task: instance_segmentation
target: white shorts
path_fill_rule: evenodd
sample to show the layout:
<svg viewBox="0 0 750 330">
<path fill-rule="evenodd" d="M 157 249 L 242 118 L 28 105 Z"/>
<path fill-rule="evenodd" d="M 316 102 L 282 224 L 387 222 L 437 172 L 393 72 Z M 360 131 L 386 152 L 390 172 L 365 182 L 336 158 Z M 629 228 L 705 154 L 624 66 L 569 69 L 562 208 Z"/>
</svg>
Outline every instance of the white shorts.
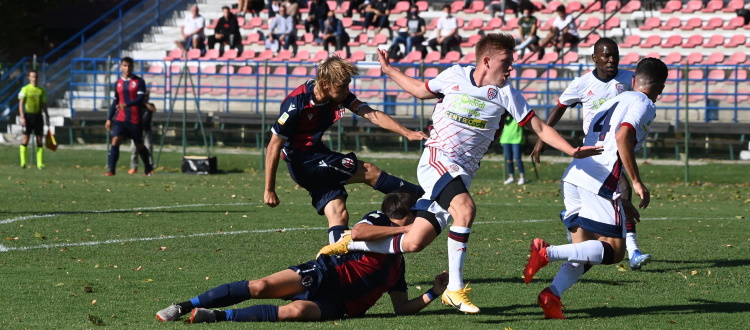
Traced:
<svg viewBox="0 0 750 330">
<path fill-rule="evenodd" d="M 615 200 L 606 199 L 597 194 L 567 182 L 563 182 L 562 187 L 563 197 L 566 210 L 565 211 L 563 222 L 568 229 L 578 226 L 587 231 L 603 235 L 608 237 L 619 238 L 625 237 L 626 231 L 626 218 L 619 199 Z"/>
<path fill-rule="evenodd" d="M 453 162 L 438 149 L 427 147 L 424 150 L 417 169 L 417 175 L 420 186 L 425 190 L 425 194 L 419 200 L 413 209 L 419 211 L 425 211 L 435 214 L 438 223 L 436 227 L 438 234 L 446 228 L 451 218 L 450 214 L 439 205 L 435 200 L 450 182 L 455 178 L 460 178 L 468 191 L 472 178 L 461 166 Z"/>
</svg>

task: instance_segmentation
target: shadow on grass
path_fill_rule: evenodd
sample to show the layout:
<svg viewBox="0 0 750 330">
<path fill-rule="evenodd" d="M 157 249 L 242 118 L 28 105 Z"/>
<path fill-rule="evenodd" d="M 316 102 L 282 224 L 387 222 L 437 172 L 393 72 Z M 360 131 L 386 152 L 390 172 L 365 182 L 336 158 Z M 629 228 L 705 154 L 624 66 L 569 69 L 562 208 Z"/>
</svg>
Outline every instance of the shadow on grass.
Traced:
<svg viewBox="0 0 750 330">
<path fill-rule="evenodd" d="M 643 272 L 660 273 L 682 270 L 691 270 L 697 268 L 716 268 L 733 267 L 750 266 L 750 259 L 735 259 L 731 260 L 699 260 L 695 261 L 675 260 L 655 260 L 651 262 L 650 266 L 645 266 L 648 267 L 655 268 L 654 266 L 659 267 L 655 269 L 643 269 L 639 271 Z M 665 265 L 658 265 L 663 264 Z"/>
<path fill-rule="evenodd" d="M 471 287 L 474 284 L 508 283 L 515 283 L 524 284 L 523 279 L 519 277 L 512 277 L 508 278 L 485 278 L 479 279 L 473 278 L 465 279 L 465 282 L 470 284 Z M 615 281 L 591 279 L 581 278 L 577 283 L 591 283 L 616 286 L 628 283 L 640 283 L 640 280 L 619 280 Z M 419 285 L 427 287 L 431 286 L 433 281 L 424 281 L 414 282 L 409 284 L 415 285 Z M 532 281 L 531 283 L 541 281 L 545 283 L 550 282 L 552 279 L 540 279 Z"/>
</svg>

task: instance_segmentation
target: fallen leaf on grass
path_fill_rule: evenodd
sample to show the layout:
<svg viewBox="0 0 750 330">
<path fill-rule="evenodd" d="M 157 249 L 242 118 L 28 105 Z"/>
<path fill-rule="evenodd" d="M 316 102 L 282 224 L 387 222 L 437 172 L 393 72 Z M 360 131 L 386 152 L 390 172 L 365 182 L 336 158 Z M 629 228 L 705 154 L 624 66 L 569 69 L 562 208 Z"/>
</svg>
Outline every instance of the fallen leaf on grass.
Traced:
<svg viewBox="0 0 750 330">
<path fill-rule="evenodd" d="M 55 287 L 65 286 L 63 285 L 65 284 L 61 282 L 56 284 L 55 283 Z"/>
<path fill-rule="evenodd" d="M 163 246 L 159 248 L 160 251 L 164 251 L 168 248 Z"/>
<path fill-rule="evenodd" d="M 744 219 L 744 216 L 735 216 L 735 218 L 740 219 Z"/>
<path fill-rule="evenodd" d="M 676 272 L 685 279 L 687 279 L 687 276 L 682 273 L 679 271 Z"/>
<path fill-rule="evenodd" d="M 20 238 L 18 237 L 7 237 L 4 239 L 9 240 L 17 240 Z"/>
<path fill-rule="evenodd" d="M 142 268 L 142 266 L 140 266 L 135 269 L 133 270 L 136 271 L 140 271 Z"/>
<path fill-rule="evenodd" d="M 150 278 L 149 278 L 144 281 L 146 282 L 153 282 L 154 280 Z"/>
<path fill-rule="evenodd" d="M 95 299 L 91 301 L 91 304 L 96 304 L 97 302 L 97 300 Z"/>
<path fill-rule="evenodd" d="M 627 268 L 622 264 L 618 264 L 617 269 L 618 271 L 622 272 L 626 272 L 627 270 Z"/>
<path fill-rule="evenodd" d="M 692 272 L 691 270 L 691 275 L 695 275 L 699 273 L 698 272 L 697 270 L 693 270 Z"/>
<path fill-rule="evenodd" d="M 46 240 L 47 238 L 47 237 L 37 232 L 36 231 L 34 235 L 36 239 L 37 238 L 38 238 L 42 240 Z"/>
</svg>

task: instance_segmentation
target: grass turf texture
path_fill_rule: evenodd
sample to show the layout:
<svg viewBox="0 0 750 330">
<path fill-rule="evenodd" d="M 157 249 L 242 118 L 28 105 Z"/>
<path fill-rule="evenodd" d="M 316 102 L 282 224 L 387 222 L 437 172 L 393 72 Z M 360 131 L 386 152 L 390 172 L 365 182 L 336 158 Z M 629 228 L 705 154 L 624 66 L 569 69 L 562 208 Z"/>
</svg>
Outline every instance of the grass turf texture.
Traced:
<svg viewBox="0 0 750 330">
<path fill-rule="evenodd" d="M 117 177 L 104 177 L 104 151 L 62 149 L 45 154 L 47 168 L 42 171 L 17 167 L 18 147 L 0 147 L 2 203 L 0 207 L 0 244 L 8 251 L 0 252 L 1 286 L 6 314 L 0 321 L 2 329 L 93 328 L 100 325 L 117 328 L 185 328 L 183 323 L 162 324 L 154 318 L 155 312 L 171 303 L 186 300 L 218 284 L 261 277 L 313 258 L 318 249 L 327 242 L 324 218 L 316 215 L 305 190 L 295 187 L 282 163 L 278 177 L 278 191 L 282 204 L 274 210 L 262 204 L 263 173 L 258 170 L 259 156 L 219 154 L 219 168 L 233 173 L 223 175 L 191 176 L 178 173 L 180 154 L 162 154 L 162 166 L 153 177 L 126 174 L 127 153 L 123 151 Z M 556 245 L 567 242 L 557 216 L 563 207 L 558 181 L 566 164 L 542 163 L 537 181 L 527 163 L 527 178 L 534 180 L 525 186 L 502 185 L 502 163 L 497 155 L 485 162 L 471 189 L 479 208 L 469 247 L 464 276 L 473 289 L 470 297 L 483 311 L 478 315 L 464 315 L 435 301 L 417 316 L 393 317 L 389 299 L 385 297 L 362 318 L 293 325 L 297 327 L 415 328 L 430 325 L 442 328 L 476 327 L 533 328 L 747 328 L 750 324 L 750 304 L 747 299 L 750 265 L 750 199 L 747 165 L 710 165 L 690 167 L 694 184 L 682 184 L 682 167 L 641 165 L 641 173 L 652 194 L 652 205 L 641 213 L 644 219 L 637 229 L 642 250 L 653 255 L 655 260 L 640 271 L 630 271 L 627 264 L 595 267 L 563 296 L 568 321 L 544 320 L 535 296 L 550 283 L 560 264 L 556 262 L 541 270 L 530 285 L 523 284 L 522 273 L 531 239 L 539 236 Z M 407 278 L 411 298 L 428 290 L 435 274 L 447 268 L 444 233 L 425 251 L 407 256 Z M 377 208 L 383 195 L 364 185 L 350 186 L 349 206 L 352 225 L 364 214 Z M 416 159 L 377 159 L 361 156 L 394 174 L 415 182 Z M 289 327 L 284 324 L 225 324 L 212 325 L 220 330 L 241 327 Z M 279 304 L 283 301 L 249 301 L 237 306 L 265 303 Z"/>
</svg>

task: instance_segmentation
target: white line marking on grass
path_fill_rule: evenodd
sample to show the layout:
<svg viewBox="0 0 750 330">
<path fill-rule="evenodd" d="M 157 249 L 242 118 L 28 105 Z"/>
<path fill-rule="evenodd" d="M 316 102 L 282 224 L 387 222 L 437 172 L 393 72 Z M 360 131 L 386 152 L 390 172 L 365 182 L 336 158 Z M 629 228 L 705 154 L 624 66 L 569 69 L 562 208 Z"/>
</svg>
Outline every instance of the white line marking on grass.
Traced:
<svg viewBox="0 0 750 330">
<path fill-rule="evenodd" d="M 0 244 L 0 252 L 4 252 L 8 251 L 8 248 L 7 248 L 3 245 Z"/>
</svg>

